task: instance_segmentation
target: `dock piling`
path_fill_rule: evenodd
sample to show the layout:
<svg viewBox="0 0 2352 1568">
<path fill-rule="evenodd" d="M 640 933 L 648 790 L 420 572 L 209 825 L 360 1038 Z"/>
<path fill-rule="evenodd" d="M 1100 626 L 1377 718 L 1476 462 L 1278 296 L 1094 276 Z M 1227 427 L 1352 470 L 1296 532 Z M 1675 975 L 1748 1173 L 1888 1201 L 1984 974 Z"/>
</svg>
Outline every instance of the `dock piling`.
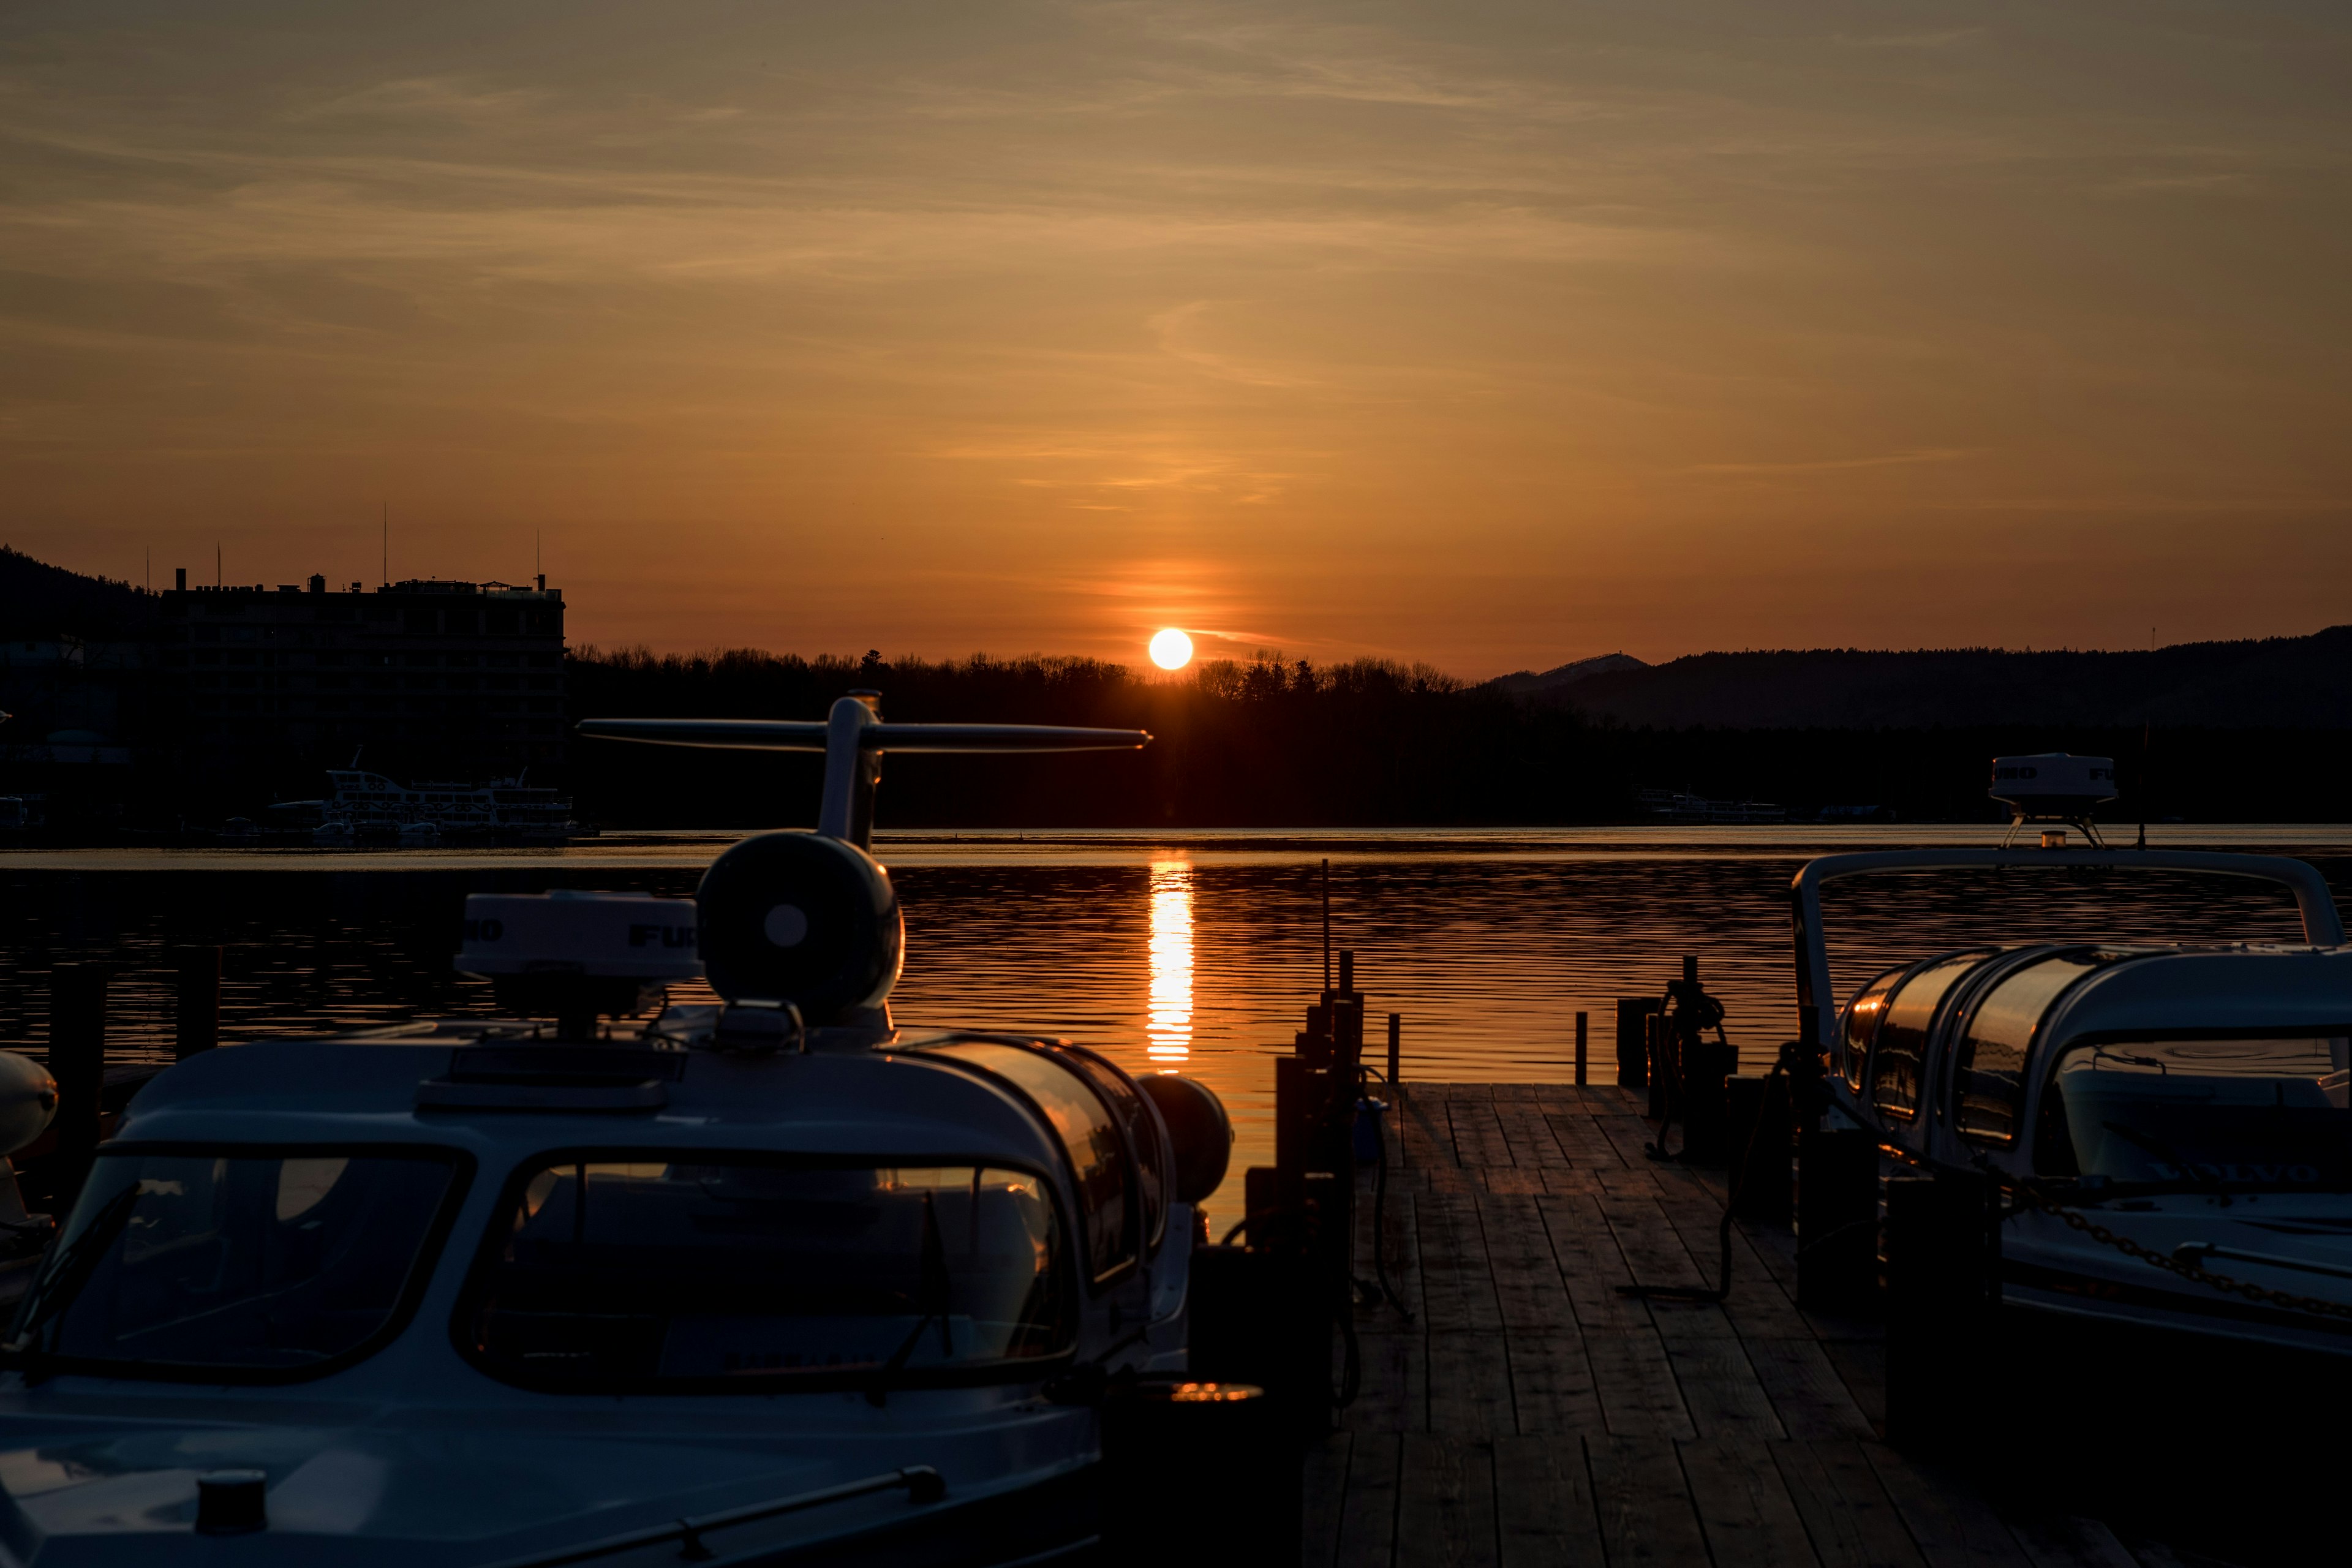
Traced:
<svg viewBox="0 0 2352 1568">
<path fill-rule="evenodd" d="M 56 1138 L 53 1187 L 58 1214 L 65 1214 L 87 1177 L 100 1135 L 105 1050 L 107 989 L 111 965 L 88 962 L 58 965 L 53 974 L 48 1068 L 58 1086 L 58 1106 L 53 1125 Z"/>
<path fill-rule="evenodd" d="M 1586 1087 L 1588 1080 L 1589 1015 L 1582 1010 L 1575 1013 L 1574 1083 L 1578 1088 Z"/>
<path fill-rule="evenodd" d="M 1401 1014 L 1391 1012 L 1387 1016 L 1388 1037 L 1387 1049 L 1387 1080 L 1392 1088 L 1401 1083 Z"/>
<path fill-rule="evenodd" d="M 219 1009 L 223 949 L 217 945 L 183 947 L 177 951 L 175 971 L 176 995 L 174 1056 L 179 1060 L 215 1047 L 218 1042 Z"/>
<path fill-rule="evenodd" d="M 1650 1050 L 1646 1021 L 1658 1011 L 1659 1004 L 1655 997 L 1621 997 L 1616 1000 L 1615 1042 L 1618 1086 L 1641 1089 L 1648 1085 L 1647 1067 Z"/>
</svg>

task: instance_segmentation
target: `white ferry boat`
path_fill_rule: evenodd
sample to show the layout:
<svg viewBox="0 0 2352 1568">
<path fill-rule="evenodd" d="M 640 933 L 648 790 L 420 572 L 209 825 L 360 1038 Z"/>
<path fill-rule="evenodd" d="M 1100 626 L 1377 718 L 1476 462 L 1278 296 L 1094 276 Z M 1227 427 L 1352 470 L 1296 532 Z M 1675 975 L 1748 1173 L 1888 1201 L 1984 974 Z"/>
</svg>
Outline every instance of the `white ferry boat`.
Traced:
<svg viewBox="0 0 2352 1568">
<path fill-rule="evenodd" d="M 530 785 L 524 776 L 477 784 L 426 781 L 405 788 L 384 775 L 354 768 L 328 770 L 330 794 L 319 800 L 283 804 L 281 811 L 317 810 L 320 821 L 312 830 L 313 841 L 322 845 L 346 845 L 360 842 L 394 842 L 413 846 L 453 838 L 490 838 L 525 842 L 556 842 L 576 836 L 583 830 L 571 817 L 572 804 L 552 788 Z"/>
</svg>

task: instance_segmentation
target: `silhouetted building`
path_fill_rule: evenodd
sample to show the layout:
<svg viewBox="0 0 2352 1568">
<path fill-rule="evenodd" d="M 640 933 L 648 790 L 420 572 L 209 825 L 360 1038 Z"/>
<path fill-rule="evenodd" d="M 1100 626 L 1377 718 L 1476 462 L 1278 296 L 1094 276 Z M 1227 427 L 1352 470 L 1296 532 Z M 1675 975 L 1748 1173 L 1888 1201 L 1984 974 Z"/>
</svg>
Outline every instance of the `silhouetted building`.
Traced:
<svg viewBox="0 0 2352 1568">
<path fill-rule="evenodd" d="M 559 762 L 564 741 L 563 606 L 560 589 L 423 579 L 332 593 L 320 575 L 300 585 L 188 588 L 183 570 L 179 585 L 161 595 L 163 669 L 186 690 L 180 749 L 209 793 L 265 781 L 273 790 L 318 789 L 320 767 L 348 765 L 358 752 L 371 769 L 401 777 L 480 780 L 514 775 Z"/>
</svg>

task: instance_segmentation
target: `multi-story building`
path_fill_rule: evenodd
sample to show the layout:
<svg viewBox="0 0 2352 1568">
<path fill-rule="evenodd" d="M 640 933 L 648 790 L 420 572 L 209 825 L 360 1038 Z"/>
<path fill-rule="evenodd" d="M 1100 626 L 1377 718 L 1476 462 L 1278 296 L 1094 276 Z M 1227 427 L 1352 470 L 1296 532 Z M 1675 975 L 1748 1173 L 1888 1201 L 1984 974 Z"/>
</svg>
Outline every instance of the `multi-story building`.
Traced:
<svg viewBox="0 0 2352 1568">
<path fill-rule="evenodd" d="M 186 693 L 181 732 L 183 753 L 215 786 L 261 782 L 279 790 L 317 786 L 317 768 L 349 765 L 358 752 L 370 769 L 399 776 L 480 780 L 514 775 L 560 760 L 565 733 L 562 590 L 545 587 L 422 579 L 331 593 L 321 575 L 301 585 L 189 588 L 182 570 L 175 587 L 161 595 L 162 656 L 166 678 Z"/>
</svg>

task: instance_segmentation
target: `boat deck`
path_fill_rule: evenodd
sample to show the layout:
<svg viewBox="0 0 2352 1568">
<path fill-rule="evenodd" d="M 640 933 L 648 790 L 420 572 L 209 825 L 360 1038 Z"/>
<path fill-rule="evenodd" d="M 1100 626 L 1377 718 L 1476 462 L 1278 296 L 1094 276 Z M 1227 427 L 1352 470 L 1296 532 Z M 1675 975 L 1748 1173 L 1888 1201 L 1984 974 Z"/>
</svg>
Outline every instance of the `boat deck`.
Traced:
<svg viewBox="0 0 2352 1568">
<path fill-rule="evenodd" d="M 1633 1092 L 1612 1087 L 1408 1084 L 1392 1119 L 1385 1226 L 1390 1281 L 1414 1314 L 1410 1325 L 1387 1305 L 1357 1310 L 1363 1385 L 1336 1435 L 1309 1453 L 1304 1562 L 1311 1568 L 1731 1568 L 1748 1565 L 1898 1568 L 2164 1568 L 2207 1560 L 2123 1536 L 2097 1521 L 1990 1500 L 1962 1477 L 1908 1460 L 1881 1442 L 1883 1349 L 1876 1324 L 1801 1312 L 1794 1303 L 1794 1237 L 1738 1227 L 1728 1305 L 1647 1302 L 1618 1294 L 1620 1283 L 1711 1285 L 1722 1178 L 1645 1156 L 1653 1131 Z M 1358 1274 L 1371 1278 L 1370 1177 L 1360 1213 Z"/>
</svg>

